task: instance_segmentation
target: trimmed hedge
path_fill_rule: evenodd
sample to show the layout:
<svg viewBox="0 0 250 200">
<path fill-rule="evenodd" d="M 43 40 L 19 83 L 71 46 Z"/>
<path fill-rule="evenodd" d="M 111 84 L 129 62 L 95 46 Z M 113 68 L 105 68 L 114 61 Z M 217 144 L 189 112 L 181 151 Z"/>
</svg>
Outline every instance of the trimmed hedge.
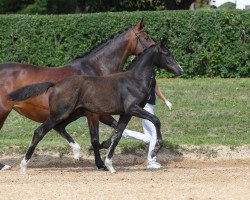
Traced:
<svg viewBox="0 0 250 200">
<path fill-rule="evenodd" d="M 206 11 L 169 11 L 147 12 L 132 12 L 83 14 L 71 15 L 0 15 L 0 63 L 11 61 L 26 63 L 30 63 L 43 66 L 59 66 L 65 64 L 78 55 L 82 54 L 95 45 L 104 39 L 117 32 L 125 28 L 133 25 L 144 15 L 144 20 L 145 28 L 153 39 L 157 41 L 164 35 L 168 35 L 168 46 L 185 71 L 184 77 L 206 76 L 207 77 L 249 77 L 250 71 L 250 12 L 246 11 L 229 11 L 210 10 Z M 161 70 L 159 74 L 166 77 L 171 75 Z"/>
</svg>

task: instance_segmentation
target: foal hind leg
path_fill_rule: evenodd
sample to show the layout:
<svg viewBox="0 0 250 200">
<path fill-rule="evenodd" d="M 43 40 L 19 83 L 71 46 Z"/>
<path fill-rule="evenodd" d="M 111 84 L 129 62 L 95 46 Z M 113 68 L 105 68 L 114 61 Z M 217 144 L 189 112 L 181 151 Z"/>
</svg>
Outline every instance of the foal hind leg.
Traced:
<svg viewBox="0 0 250 200">
<path fill-rule="evenodd" d="M 59 124 L 54 127 L 54 131 L 55 129 L 61 136 L 67 140 L 69 144 L 72 148 L 73 149 L 74 159 L 79 160 L 80 156 L 80 149 L 81 149 L 79 144 L 76 142 L 74 140 L 70 135 L 66 132 L 65 127 L 72 122 L 76 120 L 83 115 L 73 115 L 75 116 L 71 116 L 66 120 Z"/>
<path fill-rule="evenodd" d="M 79 160 L 80 156 L 80 149 L 81 149 L 79 144 L 76 142 L 74 140 L 66 131 L 64 127 L 57 126 L 59 127 L 55 127 L 54 130 L 56 130 L 61 136 L 67 140 L 73 151 L 74 157 L 75 160 Z"/>
<path fill-rule="evenodd" d="M 31 144 L 28 149 L 20 165 L 22 174 L 26 174 L 27 170 L 27 167 L 31 157 L 34 152 L 35 149 L 37 145 L 43 138 L 46 134 L 47 133 L 54 127 L 55 123 L 53 123 L 49 118 L 48 120 L 38 127 L 34 132 L 34 133 Z"/>
<path fill-rule="evenodd" d="M 115 149 L 119 142 L 122 136 L 122 134 L 127 125 L 131 118 L 131 116 L 127 115 L 121 115 L 119 120 L 118 123 L 115 134 L 113 136 L 111 141 L 112 141 L 111 145 L 107 154 L 107 156 L 105 160 L 105 164 L 108 169 L 111 173 L 115 173 L 116 171 L 113 167 L 112 163 L 112 159 Z"/>
</svg>

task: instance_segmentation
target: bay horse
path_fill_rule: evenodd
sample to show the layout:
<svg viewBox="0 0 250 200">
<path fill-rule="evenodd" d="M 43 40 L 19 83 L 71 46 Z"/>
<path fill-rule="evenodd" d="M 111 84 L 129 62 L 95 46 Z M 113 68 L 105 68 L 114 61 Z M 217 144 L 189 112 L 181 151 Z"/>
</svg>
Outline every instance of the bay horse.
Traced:
<svg viewBox="0 0 250 200">
<path fill-rule="evenodd" d="M 80 108 L 82 112 L 90 112 L 97 116 L 101 114 L 114 115 L 120 115 L 118 123 L 115 129 L 115 133 L 112 137 L 111 143 L 105 161 L 105 165 L 111 173 L 116 172 L 112 165 L 112 159 L 114 151 L 121 137 L 124 130 L 133 115 L 134 116 L 149 120 L 155 125 L 157 133 L 157 143 L 156 147 L 151 153 L 153 158 L 162 146 L 162 138 L 160 128 L 160 122 L 158 118 L 143 109 L 148 97 L 151 85 L 151 78 L 156 66 L 167 70 L 177 75 L 181 75 L 182 69 L 168 49 L 164 46 L 164 40 L 161 40 L 160 44 L 153 45 L 144 51 L 139 57 L 134 60 L 127 71 L 105 76 L 90 76 L 78 75 L 66 78 L 57 83 L 47 82 L 39 83 L 23 87 L 9 94 L 8 98 L 13 101 L 22 101 L 47 92 L 48 90 L 52 90 L 49 96 L 49 107 L 50 113 L 48 119 L 35 130 L 31 144 L 21 163 L 21 172 L 26 173 L 28 163 L 37 145 L 48 132 L 70 116 Z M 89 128 L 91 135 L 98 135 L 98 131 L 99 127 L 95 124 L 90 124 Z"/>
<path fill-rule="evenodd" d="M 85 74 L 85 75 L 100 76 L 106 75 L 121 71 L 125 62 L 130 55 L 137 55 L 145 49 L 155 43 L 154 42 L 143 28 L 143 18 L 137 22 L 135 26 L 126 29 L 112 36 L 107 40 L 101 43 L 88 52 L 63 66 L 55 68 L 48 68 L 25 64 L 15 63 L 10 63 L 0 64 L 0 130 L 12 109 L 13 109 L 22 115 L 36 122 L 43 122 L 49 117 L 48 98 L 50 92 L 22 102 L 12 102 L 7 99 L 7 94 L 17 89 L 26 85 L 47 81 L 52 82 L 57 82 L 69 76 Z M 68 124 L 82 116 L 82 112 L 79 111 L 74 113 L 65 121 L 53 128 L 68 141 L 69 145 L 73 148 L 74 158 L 78 159 L 80 155 L 80 147 L 66 131 L 65 128 Z M 93 124 L 98 124 L 100 119 L 101 122 L 114 128 L 117 124 L 116 120 L 111 115 L 93 115 L 89 112 L 83 113 L 87 116 L 89 127 Z M 97 168 L 106 168 L 100 157 L 99 149 L 105 144 L 99 145 L 99 135 L 91 135 L 91 142 L 94 149 L 96 164 Z M 0 170 L 9 168 L 11 167 L 0 163 Z"/>
</svg>

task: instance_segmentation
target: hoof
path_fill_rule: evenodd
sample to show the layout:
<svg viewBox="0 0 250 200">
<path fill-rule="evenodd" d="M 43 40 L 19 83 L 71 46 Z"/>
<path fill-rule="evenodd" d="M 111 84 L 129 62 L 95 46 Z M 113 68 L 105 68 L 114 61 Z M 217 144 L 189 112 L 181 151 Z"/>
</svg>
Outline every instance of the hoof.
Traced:
<svg viewBox="0 0 250 200">
<path fill-rule="evenodd" d="M 116 173 L 116 171 L 114 168 L 109 170 L 112 174 L 114 174 Z"/>
<path fill-rule="evenodd" d="M 27 174 L 27 168 L 29 161 L 26 161 L 25 157 L 21 162 L 20 165 L 20 174 Z"/>
<path fill-rule="evenodd" d="M 116 173 L 116 170 L 113 168 L 112 163 L 112 159 L 110 159 L 106 158 L 105 161 L 105 165 L 106 165 L 108 170 L 112 173 Z"/>
<path fill-rule="evenodd" d="M 98 166 L 98 170 L 108 171 L 108 168 L 104 165 L 102 166 Z"/>
<path fill-rule="evenodd" d="M 22 175 L 26 175 L 27 173 L 27 169 L 20 169 L 20 174 Z"/>
<path fill-rule="evenodd" d="M 101 161 L 96 164 L 96 165 L 98 169 L 102 170 L 103 168 L 103 170 L 107 169 L 106 165 L 104 164 L 102 160 L 100 160 Z"/>
<path fill-rule="evenodd" d="M 74 159 L 73 162 L 77 164 L 78 163 L 80 163 L 82 159 L 80 158 L 78 159 Z"/>
<path fill-rule="evenodd" d="M 70 147 L 71 146 L 73 150 L 74 158 L 75 160 L 79 160 L 80 156 L 80 151 L 81 149 L 79 144 L 75 142 L 76 143 L 70 143 Z"/>
<path fill-rule="evenodd" d="M 3 171 L 12 169 L 11 168 L 11 166 L 7 165 L 3 165 L 5 166 L 0 169 Z"/>
</svg>

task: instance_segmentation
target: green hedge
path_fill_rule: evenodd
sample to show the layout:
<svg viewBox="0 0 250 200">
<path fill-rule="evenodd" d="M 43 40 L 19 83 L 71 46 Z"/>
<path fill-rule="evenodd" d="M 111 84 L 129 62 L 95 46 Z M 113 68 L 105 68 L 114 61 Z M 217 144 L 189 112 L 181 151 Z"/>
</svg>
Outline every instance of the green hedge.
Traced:
<svg viewBox="0 0 250 200">
<path fill-rule="evenodd" d="M 209 10 L 207 11 L 170 11 L 148 12 L 139 12 L 103 13 L 76 15 L 62 15 L 58 16 L 52 15 L 0 15 L 0 63 L 11 61 L 26 63 L 30 63 L 43 66 L 59 66 L 65 64 L 78 55 L 80 55 L 104 39 L 117 32 L 136 23 L 144 15 L 145 28 L 155 41 L 159 41 L 160 37 L 164 35 L 168 35 L 168 45 L 176 58 L 183 67 L 185 71 L 184 77 L 206 76 L 211 77 L 219 76 L 222 77 L 249 77 L 250 71 L 250 12 L 246 11 L 229 11 Z M 161 71 L 160 75 L 169 77 L 168 73 Z"/>
</svg>

